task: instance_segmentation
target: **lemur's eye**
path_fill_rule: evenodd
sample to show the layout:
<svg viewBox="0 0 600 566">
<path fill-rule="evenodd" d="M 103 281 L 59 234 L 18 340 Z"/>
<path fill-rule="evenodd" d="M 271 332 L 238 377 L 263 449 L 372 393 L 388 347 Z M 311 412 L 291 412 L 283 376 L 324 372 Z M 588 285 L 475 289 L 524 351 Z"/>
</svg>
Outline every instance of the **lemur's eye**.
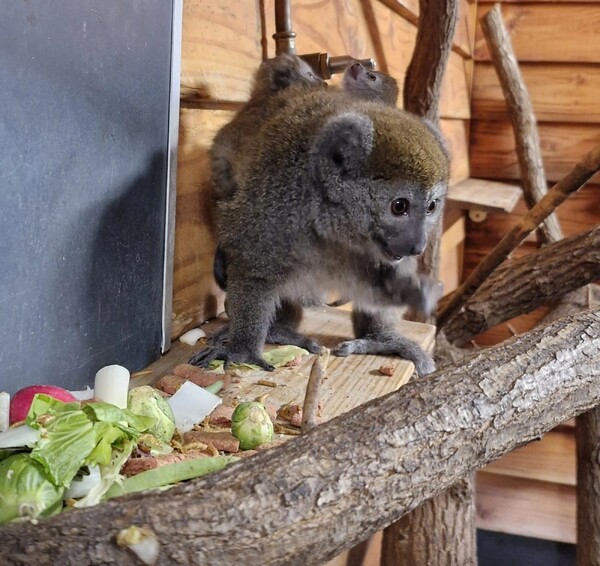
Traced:
<svg viewBox="0 0 600 566">
<path fill-rule="evenodd" d="M 437 202 L 437 199 L 430 202 L 427 208 L 427 214 L 431 214 L 436 210 L 438 201 Z"/>
<path fill-rule="evenodd" d="M 409 207 L 409 201 L 404 198 L 399 198 L 392 201 L 391 208 L 393 215 L 403 215 L 407 214 Z"/>
<path fill-rule="evenodd" d="M 374 81 L 376 80 L 376 76 L 372 73 L 368 72 L 370 73 L 367 73 L 367 76 L 369 80 Z"/>
</svg>

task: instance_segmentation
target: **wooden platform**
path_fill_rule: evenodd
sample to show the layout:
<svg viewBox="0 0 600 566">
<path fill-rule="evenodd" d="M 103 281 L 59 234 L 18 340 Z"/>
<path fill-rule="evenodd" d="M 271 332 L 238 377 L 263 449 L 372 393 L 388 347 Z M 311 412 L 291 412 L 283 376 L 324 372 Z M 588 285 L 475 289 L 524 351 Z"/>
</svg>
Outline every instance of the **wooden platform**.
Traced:
<svg viewBox="0 0 600 566">
<path fill-rule="evenodd" d="M 352 355 L 345 358 L 330 356 L 321 397 L 323 407 L 322 416 L 326 421 L 368 401 L 398 389 L 410 379 L 414 369 L 412 363 L 393 356 Z M 293 368 L 280 368 L 273 373 L 260 370 L 240 370 L 241 381 L 231 387 L 225 396 L 225 401 L 235 399 L 239 401 L 249 400 L 268 393 L 270 401 L 277 405 L 288 403 L 303 403 L 308 377 L 315 355 L 308 355 L 301 366 Z M 301 331 L 317 340 L 322 345 L 331 348 L 341 341 L 353 338 L 349 311 L 326 307 L 322 308 L 306 309 Z M 186 363 L 191 356 L 201 348 L 201 343 L 192 348 L 177 341 L 166 355 L 146 369 L 150 372 L 133 378 L 133 386 L 152 383 L 170 372 L 173 367 L 181 363 Z M 418 343 L 427 351 L 432 349 L 436 329 L 430 325 L 399 320 L 397 327 L 399 332 Z M 220 318 L 202 327 L 209 335 L 224 324 L 225 318 Z M 391 376 L 380 375 L 377 370 L 382 364 L 395 366 L 395 373 Z M 257 384 L 258 380 L 267 380 L 276 383 L 276 388 Z"/>
<path fill-rule="evenodd" d="M 448 202 L 459 208 L 484 212 L 510 212 L 514 209 L 522 194 L 521 188 L 515 185 L 483 179 L 469 178 L 450 186 L 448 193 Z"/>
</svg>

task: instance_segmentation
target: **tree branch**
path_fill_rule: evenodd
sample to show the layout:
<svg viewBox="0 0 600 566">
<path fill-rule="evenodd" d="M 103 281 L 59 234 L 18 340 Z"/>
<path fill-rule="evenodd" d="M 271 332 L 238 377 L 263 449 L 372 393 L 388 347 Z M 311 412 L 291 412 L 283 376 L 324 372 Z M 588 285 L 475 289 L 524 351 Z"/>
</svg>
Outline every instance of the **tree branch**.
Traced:
<svg viewBox="0 0 600 566">
<path fill-rule="evenodd" d="M 531 311 L 544 304 L 550 304 L 557 301 L 568 293 L 600 278 L 600 226 L 589 231 L 547 246 L 536 252 L 521 258 L 504 262 L 483 284 L 469 300 L 463 309 L 448 321 L 444 329 L 445 336 L 452 344 L 462 345 L 478 334 L 506 320 Z"/>
<path fill-rule="evenodd" d="M 143 526 L 155 533 L 160 548 L 159 563 L 228 565 L 237 563 L 284 564 L 315 564 L 335 556 L 452 485 L 473 471 L 600 402 L 600 309 L 564 319 L 470 358 L 338 417 L 281 446 L 234 464 L 221 472 L 173 488 L 166 492 L 150 492 L 116 499 L 95 508 L 70 511 L 32 525 L 24 523 L 0 527 L 0 562 L 17 565 L 134 563 L 134 559 L 114 544 L 116 533 L 132 525 Z"/>
<path fill-rule="evenodd" d="M 418 30 L 415 47 L 405 78 L 403 96 L 405 110 L 427 119 L 437 125 L 439 118 L 439 104 L 442 82 L 451 48 L 456 26 L 458 14 L 458 3 L 454 0 L 420 0 L 419 4 L 420 8 Z"/>
<path fill-rule="evenodd" d="M 508 33 L 502 19 L 500 5 L 496 4 L 481 20 L 481 27 L 505 97 L 508 112 L 513 126 L 525 200 L 531 209 L 547 192 L 547 184 L 541 152 L 537 124 L 532 105 L 516 59 Z M 543 244 L 560 240 L 563 236 L 557 217 L 553 212 L 539 227 L 538 236 Z"/>
<path fill-rule="evenodd" d="M 560 181 L 525 215 L 521 219 L 459 287 L 439 313 L 438 320 L 438 330 L 446 324 L 473 295 L 486 279 L 529 234 L 563 202 L 572 194 L 581 188 L 600 168 L 600 144 L 591 151 Z"/>
</svg>

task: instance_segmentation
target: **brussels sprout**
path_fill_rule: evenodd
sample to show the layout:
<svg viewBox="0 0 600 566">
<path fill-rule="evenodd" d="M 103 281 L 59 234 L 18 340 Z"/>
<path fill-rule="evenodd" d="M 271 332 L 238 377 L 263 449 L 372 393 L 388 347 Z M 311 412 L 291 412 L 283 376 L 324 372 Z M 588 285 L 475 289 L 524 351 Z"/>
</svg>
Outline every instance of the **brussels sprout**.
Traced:
<svg viewBox="0 0 600 566">
<path fill-rule="evenodd" d="M 29 454 L 21 453 L 4 458 L 0 463 L 0 524 L 4 523 L 19 517 L 34 517 L 50 515 L 62 509 L 62 499 L 64 488 L 55 486 L 47 477 L 40 465 L 31 458 Z"/>
<path fill-rule="evenodd" d="M 130 390 L 128 397 L 128 407 L 130 411 L 138 415 L 148 416 L 154 418 L 155 423 L 145 431 L 165 442 L 170 442 L 175 430 L 175 421 L 173 413 L 170 406 L 157 390 L 150 386 L 140 386 Z"/>
<path fill-rule="evenodd" d="M 240 442 L 240 447 L 244 450 L 253 449 L 259 445 L 271 441 L 273 436 L 273 424 L 268 413 L 262 403 L 256 401 L 240 403 L 235 409 L 232 416 L 232 433 Z"/>
</svg>

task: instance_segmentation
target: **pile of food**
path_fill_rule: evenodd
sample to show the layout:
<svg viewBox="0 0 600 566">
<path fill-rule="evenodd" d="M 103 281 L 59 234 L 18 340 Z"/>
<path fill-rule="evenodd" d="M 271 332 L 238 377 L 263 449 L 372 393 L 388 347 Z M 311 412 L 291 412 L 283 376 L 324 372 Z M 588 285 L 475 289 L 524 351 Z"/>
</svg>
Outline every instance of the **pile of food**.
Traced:
<svg viewBox="0 0 600 566">
<path fill-rule="evenodd" d="M 129 372 L 120 366 L 108 366 L 97 373 L 93 391 L 71 392 L 52 386 L 33 386 L 22 389 L 9 400 L 7 394 L 0 394 L 0 494 L 0 524 L 15 520 L 29 520 L 52 515 L 72 507 L 79 508 L 95 505 L 113 497 L 153 488 L 166 488 L 179 482 L 211 473 L 278 442 L 275 433 L 298 434 L 302 410 L 297 406 L 281 407 L 279 413 L 263 399 L 242 401 L 225 407 L 221 396 L 232 379 L 220 367 L 209 372 L 183 363 L 156 383 L 156 387 L 144 386 L 129 388 Z M 295 362 L 307 352 L 293 346 L 272 350 L 270 362 L 280 366 Z"/>
</svg>

